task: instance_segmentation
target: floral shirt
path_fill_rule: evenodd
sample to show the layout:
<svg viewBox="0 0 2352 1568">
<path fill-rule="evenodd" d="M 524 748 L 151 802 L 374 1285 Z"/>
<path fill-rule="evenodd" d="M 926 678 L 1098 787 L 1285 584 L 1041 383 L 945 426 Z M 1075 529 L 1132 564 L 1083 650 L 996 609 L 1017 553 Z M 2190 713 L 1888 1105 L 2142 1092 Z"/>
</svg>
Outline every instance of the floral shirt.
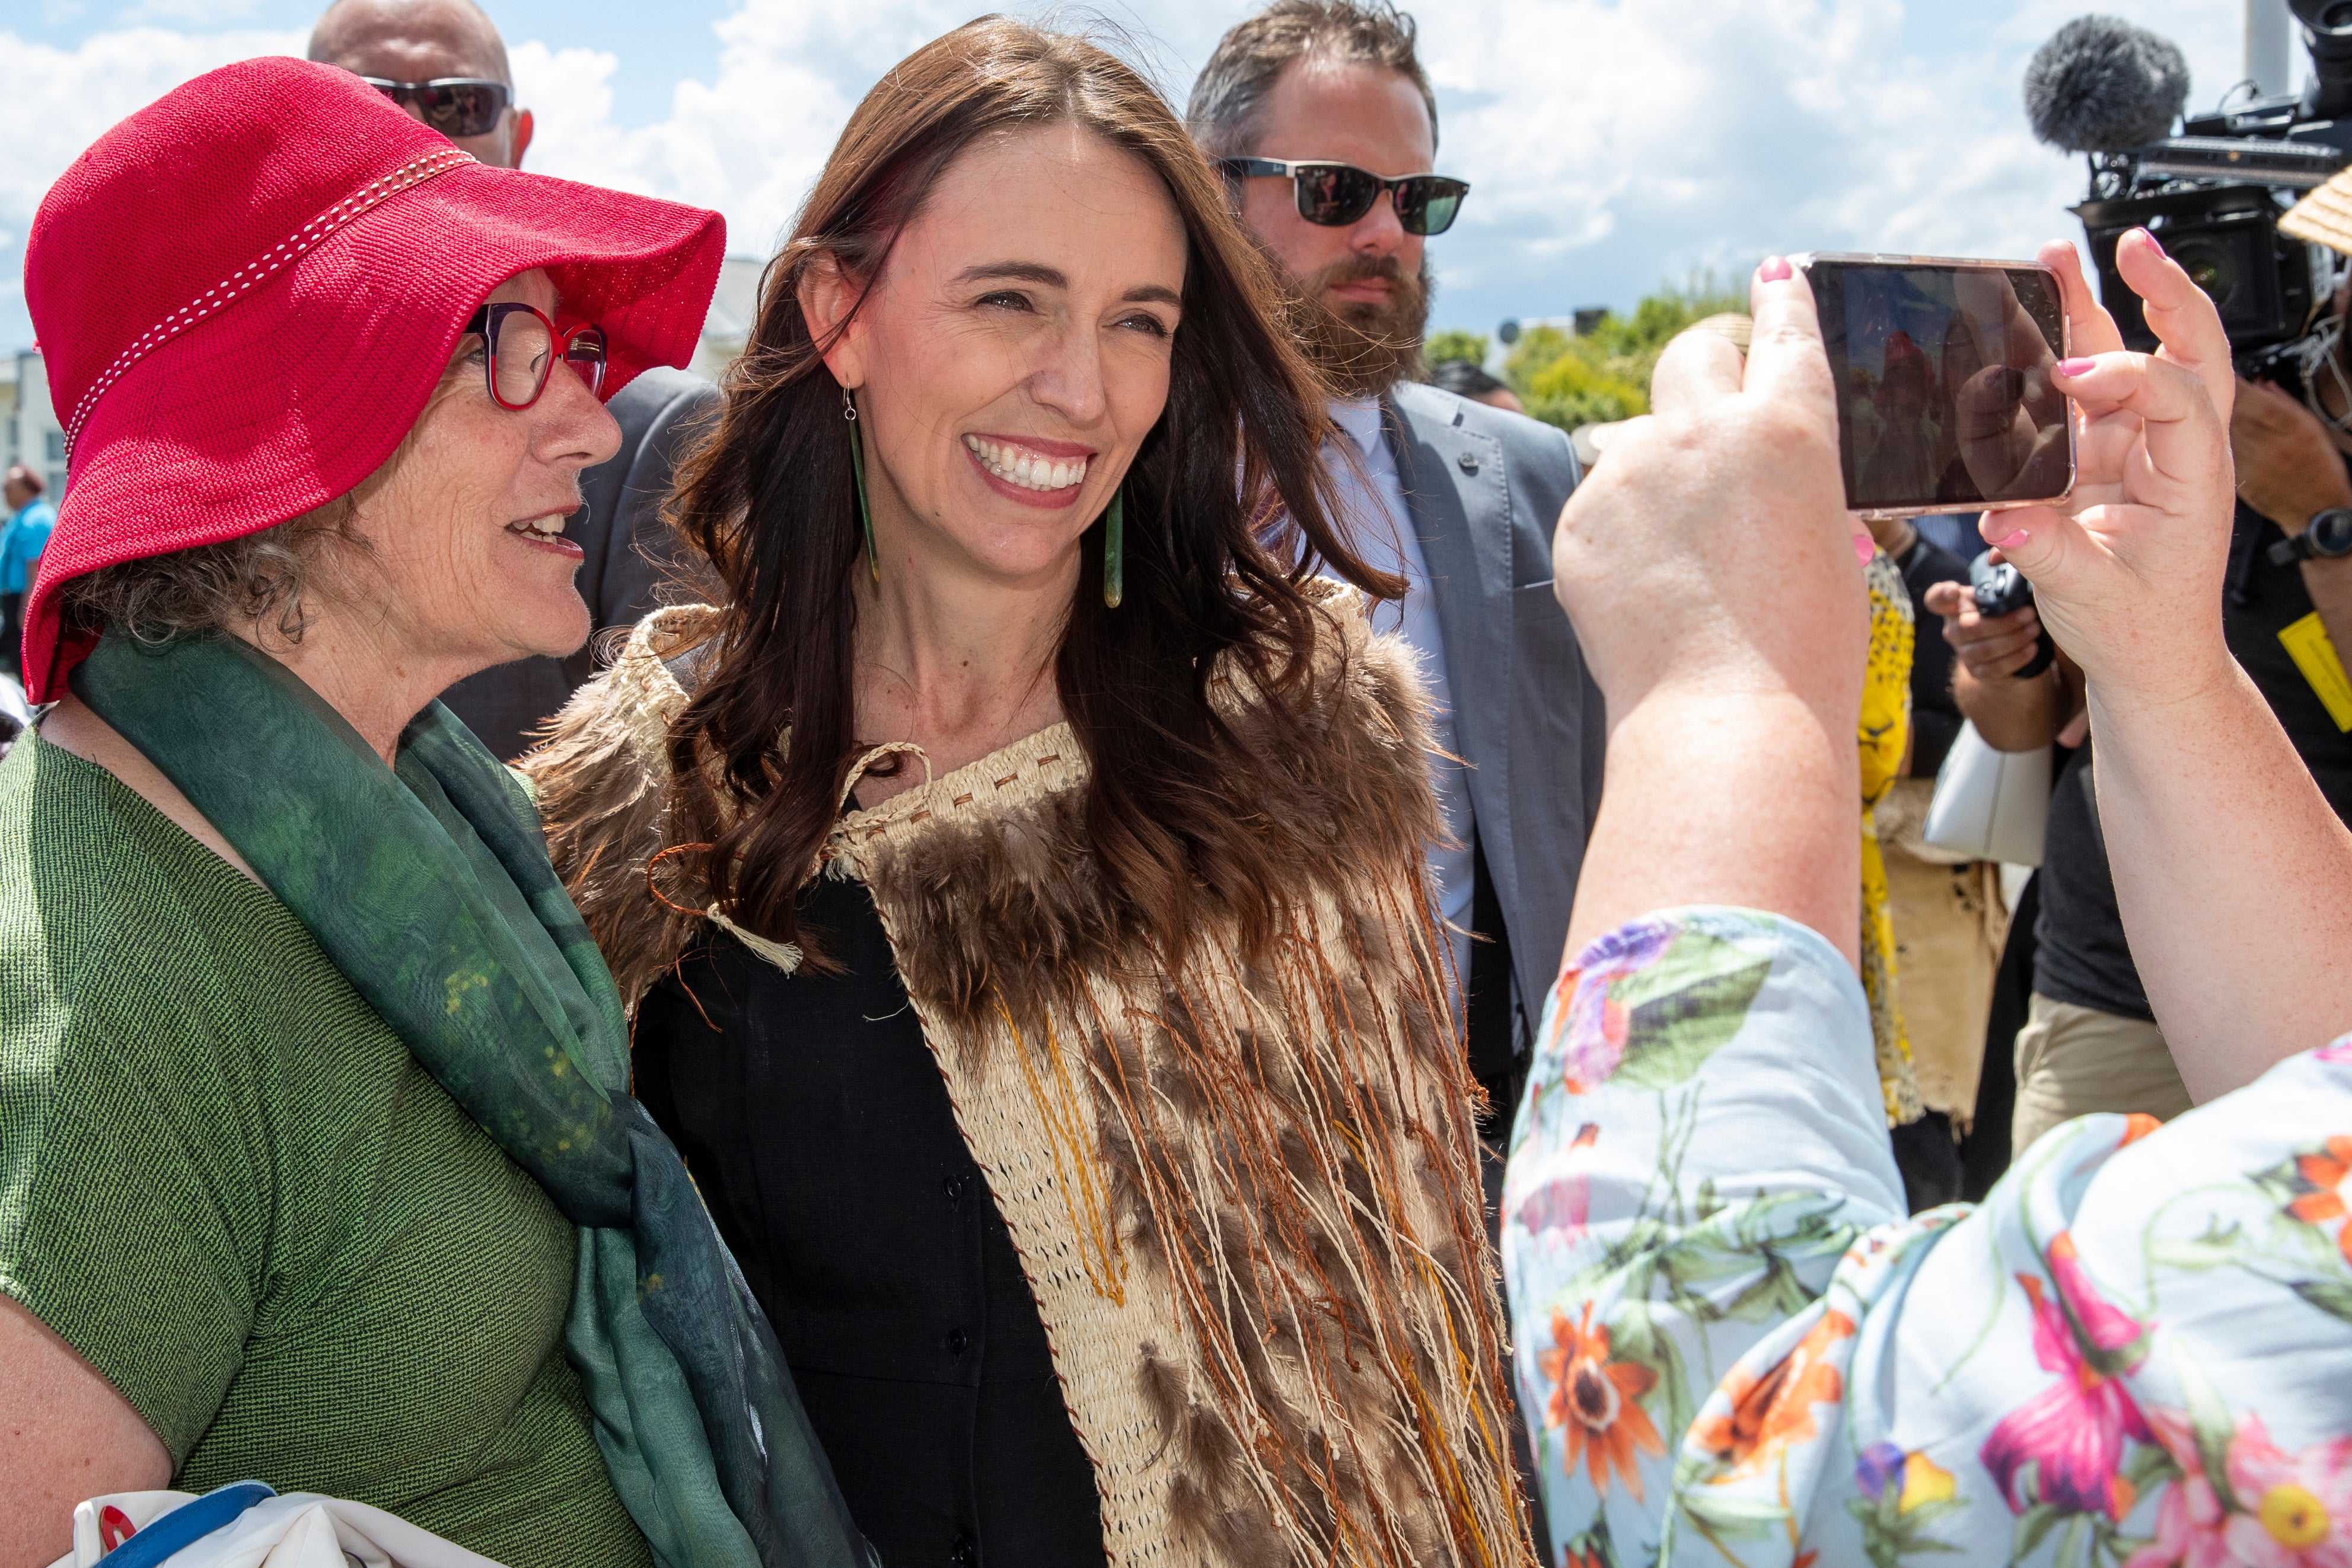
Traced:
<svg viewBox="0 0 2352 1568">
<path fill-rule="evenodd" d="M 2148 1118 L 2090 1115 L 2040 1140 L 1980 1206 L 1951 1205 L 1907 1220 L 1887 1140 L 1865 1000 L 1848 963 L 1815 933 L 1779 918 L 1720 908 L 1665 911 L 1608 932 L 1565 970 L 1548 1006 L 1531 1082 L 1517 1119 L 1503 1203 L 1505 1269 L 1516 1323 L 1516 1371 L 1562 1568 L 1660 1563 L 1723 1565 L 2064 1564 L 2088 1568 L 2352 1568 L 2352 1036 L 2284 1062 L 2252 1085 L 2159 1128 Z"/>
</svg>

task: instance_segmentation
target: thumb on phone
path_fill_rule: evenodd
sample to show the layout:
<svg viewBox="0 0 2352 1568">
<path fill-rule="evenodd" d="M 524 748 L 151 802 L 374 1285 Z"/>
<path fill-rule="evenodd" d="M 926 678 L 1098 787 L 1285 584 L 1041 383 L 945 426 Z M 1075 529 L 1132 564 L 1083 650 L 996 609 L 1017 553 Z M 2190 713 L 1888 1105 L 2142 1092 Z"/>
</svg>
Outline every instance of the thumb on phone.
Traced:
<svg viewBox="0 0 2352 1568">
<path fill-rule="evenodd" d="M 2084 535 L 2081 523 L 2068 513 L 2053 507 L 2033 507 L 1986 512 L 1979 521 L 1979 534 L 1999 554 L 1999 561 L 2014 564 L 2034 587 L 2038 604 L 2045 595 L 2063 598 L 2067 592 L 2070 563 L 2079 564 L 2084 552 L 2097 549 Z"/>
</svg>

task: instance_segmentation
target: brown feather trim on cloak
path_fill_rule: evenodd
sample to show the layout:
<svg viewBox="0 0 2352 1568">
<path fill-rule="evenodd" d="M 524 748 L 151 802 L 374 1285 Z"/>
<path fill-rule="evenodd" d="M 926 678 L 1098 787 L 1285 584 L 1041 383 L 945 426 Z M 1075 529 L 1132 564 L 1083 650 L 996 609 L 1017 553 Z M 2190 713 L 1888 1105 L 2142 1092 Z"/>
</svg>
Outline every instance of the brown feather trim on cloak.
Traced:
<svg viewBox="0 0 2352 1568">
<path fill-rule="evenodd" d="M 658 609 L 637 625 L 614 666 L 578 691 L 546 726 L 540 742 L 519 765 L 532 782 L 551 858 L 611 968 L 630 1015 L 651 984 L 681 954 L 696 923 L 650 895 L 647 865 L 674 842 L 669 767 L 664 751 L 668 723 L 686 704 L 685 695 L 662 663 L 700 643 L 717 620 L 709 605 Z"/>
<path fill-rule="evenodd" d="M 1359 596 L 1334 584 L 1322 591 L 1331 630 L 1318 651 L 1309 745 L 1285 752 L 1295 784 L 1280 799 L 1234 801 L 1298 869 L 1272 953 L 1255 969 L 1241 964 L 1233 920 L 1213 909 L 1181 973 L 1170 973 L 1101 877 L 1084 829 L 1086 761 L 1063 724 L 845 819 L 827 847 L 828 869 L 866 881 L 973 1155 L 987 1175 L 1045 1320 L 1073 1422 L 1096 1468 L 1108 1550 L 1117 1563 L 1513 1565 L 1530 1563 L 1509 1454 L 1500 1310 L 1481 1213 L 1472 1085 L 1447 1002 L 1446 958 L 1421 848 L 1438 829 L 1426 708 L 1409 650 L 1365 627 Z M 669 611 L 640 631 L 614 671 L 575 697 L 530 760 L 553 854 L 632 1004 L 696 932 L 648 894 L 646 867 L 668 842 L 666 729 L 685 700 L 661 662 L 698 639 L 709 612 Z M 1220 710 L 1246 742 L 1265 700 L 1239 670 L 1217 682 Z M 669 877 L 656 871 L 675 905 L 701 908 L 687 877 Z"/>
</svg>

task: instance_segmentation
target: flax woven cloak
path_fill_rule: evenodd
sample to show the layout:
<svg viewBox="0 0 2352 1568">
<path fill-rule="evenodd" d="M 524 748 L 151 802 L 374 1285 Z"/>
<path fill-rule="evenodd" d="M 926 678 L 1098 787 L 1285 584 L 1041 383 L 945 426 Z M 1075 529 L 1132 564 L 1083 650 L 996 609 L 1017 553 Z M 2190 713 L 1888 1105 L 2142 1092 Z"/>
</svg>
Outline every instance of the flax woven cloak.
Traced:
<svg viewBox="0 0 2352 1568">
<path fill-rule="evenodd" d="M 1104 879 L 1083 828 L 1088 763 L 1069 726 L 1057 724 L 841 821 L 821 853 L 824 872 L 866 884 L 966 1141 L 999 1205 L 1047 1331 L 1067 1410 L 1094 1469 L 1113 1565 L 1529 1565 L 1509 1447 L 1502 1321 L 1480 1205 L 1473 1084 L 1454 1025 L 1423 847 L 1438 829 L 1426 706 L 1409 647 L 1370 632 L 1354 590 L 1317 583 L 1322 628 L 1304 708 L 1312 742 L 1280 752 L 1293 777 L 1280 799 L 1231 801 L 1232 814 L 1297 850 L 1274 952 L 1255 968 L 1242 963 L 1233 920 L 1213 910 L 1180 971 L 1171 973 Z M 716 612 L 695 605 L 661 612 L 638 627 L 611 671 L 577 693 L 530 761 L 553 857 L 632 1005 L 693 939 L 709 897 L 671 856 L 656 868 L 667 905 L 649 889 L 647 864 L 688 834 L 672 796 L 667 731 L 688 700 L 674 673 L 715 628 Z M 1221 715 L 1247 740 L 1272 700 L 1231 659 L 1212 681 Z"/>
</svg>

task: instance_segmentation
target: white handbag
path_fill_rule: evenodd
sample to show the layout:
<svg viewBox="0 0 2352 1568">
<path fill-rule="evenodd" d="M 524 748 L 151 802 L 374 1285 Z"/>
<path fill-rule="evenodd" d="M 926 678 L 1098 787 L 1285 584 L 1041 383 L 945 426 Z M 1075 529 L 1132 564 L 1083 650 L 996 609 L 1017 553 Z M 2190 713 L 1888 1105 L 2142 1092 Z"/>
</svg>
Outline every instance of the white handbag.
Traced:
<svg viewBox="0 0 2352 1568">
<path fill-rule="evenodd" d="M 2032 752 L 2004 752 L 1990 748 L 1972 723 L 1964 723 L 1939 771 L 1922 837 L 1928 844 L 1980 859 L 2037 867 L 2042 863 L 2052 781 L 2053 750 L 2047 745 Z"/>
<path fill-rule="evenodd" d="M 215 1501 L 237 1489 L 226 1488 L 202 1500 L 185 1492 L 163 1490 L 115 1494 L 85 1500 L 75 1510 L 73 1551 L 51 1568 L 92 1568 L 119 1547 L 124 1558 L 151 1556 L 173 1568 L 499 1568 L 499 1564 L 369 1505 L 312 1494 L 267 1496 L 236 1512 Z M 164 1554 L 131 1550 L 152 1529 L 153 1544 L 190 1531 L 172 1530 L 168 1518 L 191 1504 L 212 1504 L 200 1523 L 222 1521 Z"/>
</svg>

